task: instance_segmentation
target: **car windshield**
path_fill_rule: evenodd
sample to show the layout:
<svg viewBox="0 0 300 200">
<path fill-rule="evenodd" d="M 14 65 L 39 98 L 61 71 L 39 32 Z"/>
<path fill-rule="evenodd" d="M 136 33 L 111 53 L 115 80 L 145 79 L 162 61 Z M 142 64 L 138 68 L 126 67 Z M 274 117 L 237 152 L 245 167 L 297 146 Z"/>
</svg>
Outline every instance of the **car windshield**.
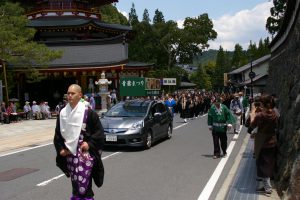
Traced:
<svg viewBox="0 0 300 200">
<path fill-rule="evenodd" d="M 128 101 L 126 102 L 121 102 L 112 107 L 105 115 L 105 116 L 110 117 L 141 117 L 146 115 L 148 107 L 150 102 L 144 101 Z"/>
</svg>

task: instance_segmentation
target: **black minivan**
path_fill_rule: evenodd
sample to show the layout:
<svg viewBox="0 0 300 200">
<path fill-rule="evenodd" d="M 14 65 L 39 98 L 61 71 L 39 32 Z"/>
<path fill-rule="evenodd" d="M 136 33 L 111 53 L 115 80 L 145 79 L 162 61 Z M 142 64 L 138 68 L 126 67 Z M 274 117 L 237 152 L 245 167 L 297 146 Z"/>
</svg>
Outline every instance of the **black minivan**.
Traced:
<svg viewBox="0 0 300 200">
<path fill-rule="evenodd" d="M 100 118 L 105 134 L 105 145 L 126 146 L 141 146 L 147 149 L 151 148 L 152 144 L 157 141 L 163 138 L 171 138 L 172 134 L 173 126 L 173 119 L 169 109 L 166 108 L 163 102 L 152 100 L 146 100 L 136 99 L 134 100 L 130 100 L 118 103 L 111 108 Z"/>
</svg>

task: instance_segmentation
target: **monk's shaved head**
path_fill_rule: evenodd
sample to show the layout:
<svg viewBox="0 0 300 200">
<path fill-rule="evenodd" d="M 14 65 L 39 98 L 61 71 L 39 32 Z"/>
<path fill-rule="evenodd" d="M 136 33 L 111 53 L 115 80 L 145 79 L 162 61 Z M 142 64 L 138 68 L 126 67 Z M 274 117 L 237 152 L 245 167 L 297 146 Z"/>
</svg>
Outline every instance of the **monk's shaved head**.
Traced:
<svg viewBox="0 0 300 200">
<path fill-rule="evenodd" d="M 71 87 L 75 89 L 76 91 L 81 93 L 82 91 L 81 86 L 80 86 L 77 84 L 73 84 L 68 87 L 71 88 Z"/>
<path fill-rule="evenodd" d="M 80 86 L 76 84 L 73 84 L 69 86 L 67 94 L 68 101 L 71 107 L 74 108 L 78 103 L 82 97 L 82 90 Z"/>
</svg>

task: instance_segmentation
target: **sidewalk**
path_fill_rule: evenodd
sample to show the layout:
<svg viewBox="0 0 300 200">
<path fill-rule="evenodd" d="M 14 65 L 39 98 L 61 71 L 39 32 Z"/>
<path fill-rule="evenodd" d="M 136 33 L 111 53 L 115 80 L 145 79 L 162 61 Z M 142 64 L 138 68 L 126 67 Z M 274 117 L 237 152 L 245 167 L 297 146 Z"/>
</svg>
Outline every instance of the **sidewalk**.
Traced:
<svg viewBox="0 0 300 200">
<path fill-rule="evenodd" d="M 24 148 L 28 148 L 52 142 L 54 135 L 54 131 L 56 123 L 56 119 L 48 119 L 44 120 L 24 120 L 17 123 L 6 124 L 0 125 L 0 156 L 12 150 L 16 151 L 20 150 Z"/>
<path fill-rule="evenodd" d="M 229 200 L 245 199 L 262 200 L 278 200 L 280 199 L 275 189 L 273 187 L 273 191 L 271 195 L 267 195 L 262 193 L 257 193 L 256 190 L 257 186 L 262 187 L 262 182 L 256 182 L 256 167 L 255 160 L 253 157 L 253 140 L 251 140 L 248 133 L 244 140 L 239 154 L 236 159 L 237 165 L 233 167 L 232 172 L 233 170 L 233 176 L 231 180 L 230 184 L 224 185 L 227 189 L 227 193 L 224 199 Z"/>
</svg>

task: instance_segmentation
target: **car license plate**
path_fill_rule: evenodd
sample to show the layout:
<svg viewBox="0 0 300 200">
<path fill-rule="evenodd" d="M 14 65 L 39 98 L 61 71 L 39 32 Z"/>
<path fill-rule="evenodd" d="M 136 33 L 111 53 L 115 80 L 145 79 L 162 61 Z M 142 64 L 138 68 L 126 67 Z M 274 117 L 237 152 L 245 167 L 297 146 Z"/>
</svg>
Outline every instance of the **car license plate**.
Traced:
<svg viewBox="0 0 300 200">
<path fill-rule="evenodd" d="M 110 141 L 115 142 L 117 141 L 117 136 L 115 135 L 106 135 L 106 141 Z"/>
</svg>

